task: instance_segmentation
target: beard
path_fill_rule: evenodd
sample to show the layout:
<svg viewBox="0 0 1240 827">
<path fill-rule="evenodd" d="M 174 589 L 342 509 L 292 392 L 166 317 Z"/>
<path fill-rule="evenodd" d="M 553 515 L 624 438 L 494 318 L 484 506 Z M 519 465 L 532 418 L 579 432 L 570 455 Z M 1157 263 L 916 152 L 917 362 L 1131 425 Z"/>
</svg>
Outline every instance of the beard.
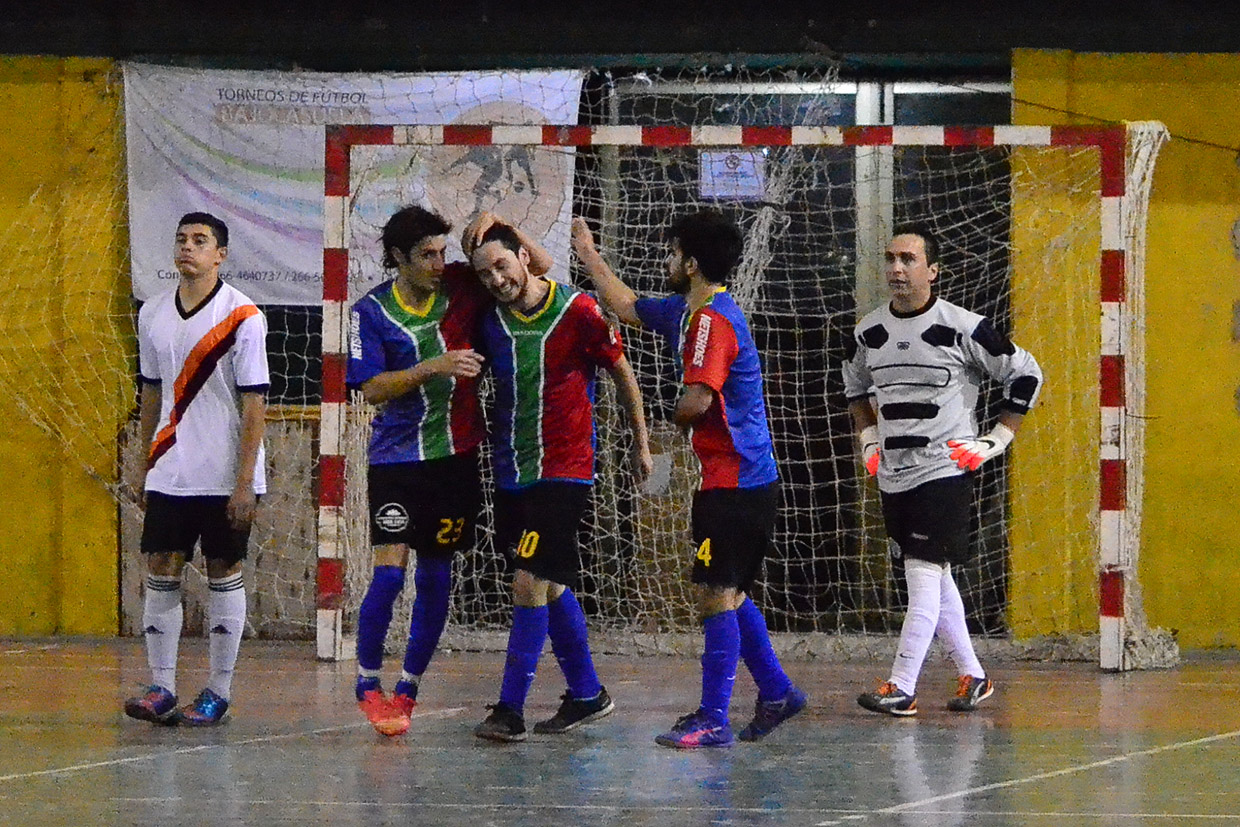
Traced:
<svg viewBox="0 0 1240 827">
<path fill-rule="evenodd" d="M 683 266 L 668 272 L 665 282 L 666 289 L 677 294 L 685 294 L 689 291 L 690 285 L 690 280 L 688 275 Z"/>
</svg>

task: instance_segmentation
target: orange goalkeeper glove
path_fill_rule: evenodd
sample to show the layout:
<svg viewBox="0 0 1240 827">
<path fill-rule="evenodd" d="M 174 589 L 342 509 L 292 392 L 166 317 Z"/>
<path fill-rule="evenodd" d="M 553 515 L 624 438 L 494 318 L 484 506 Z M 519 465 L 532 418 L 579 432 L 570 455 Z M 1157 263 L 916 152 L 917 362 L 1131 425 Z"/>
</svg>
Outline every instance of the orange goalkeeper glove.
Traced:
<svg viewBox="0 0 1240 827">
<path fill-rule="evenodd" d="M 1000 423 L 987 435 L 967 440 L 950 440 L 946 443 L 951 450 L 950 459 L 956 461 L 959 468 L 975 471 L 985 462 L 1002 453 L 1014 438 L 1014 432 L 1006 426 Z"/>
<path fill-rule="evenodd" d="M 859 436 L 861 447 L 861 458 L 868 473 L 872 476 L 876 476 L 880 461 L 879 438 L 877 426 L 871 425 L 863 429 Z"/>
</svg>

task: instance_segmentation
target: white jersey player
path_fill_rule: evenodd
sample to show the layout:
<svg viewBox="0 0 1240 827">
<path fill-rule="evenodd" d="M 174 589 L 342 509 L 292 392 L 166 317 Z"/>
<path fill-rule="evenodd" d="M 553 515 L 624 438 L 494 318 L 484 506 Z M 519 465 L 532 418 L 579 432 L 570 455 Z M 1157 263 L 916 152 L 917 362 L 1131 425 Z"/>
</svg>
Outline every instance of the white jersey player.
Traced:
<svg viewBox="0 0 1240 827">
<path fill-rule="evenodd" d="M 937 240 L 928 228 L 909 226 L 898 228 L 885 253 L 885 275 L 893 301 L 867 314 L 858 324 L 843 371 L 845 387 L 867 471 L 877 475 L 887 532 L 902 554 L 910 601 L 891 675 L 875 692 L 862 694 L 857 701 L 869 710 L 904 716 L 916 714 L 916 681 L 935 633 L 942 639 L 959 672 L 957 692 L 947 706 L 954 711 L 970 711 L 993 692 L 993 685 L 978 661 L 967 630 L 962 600 L 950 567 L 968 561 L 969 516 L 973 497 L 972 471 L 1007 448 L 1042 387 L 1042 373 L 1035 359 L 996 330 L 986 318 L 938 298 L 931 290 L 939 271 Z M 1002 385 L 1003 401 L 998 423 L 988 434 L 979 437 L 975 411 L 980 383 L 987 377 Z"/>
<path fill-rule="evenodd" d="M 145 507 L 141 548 L 148 560 L 143 621 L 147 653 L 154 680 L 144 695 L 127 700 L 125 710 L 128 716 L 157 723 L 202 726 L 218 723 L 228 709 L 233 671 L 245 623 L 246 601 L 242 570 L 258 496 L 266 491 L 262 443 L 268 375 L 265 317 L 246 296 L 220 279 L 218 269 L 227 256 L 228 230 L 224 222 L 207 213 L 188 213 L 178 223 L 173 256 L 180 275 L 177 287 L 144 303 L 138 315 L 141 444 L 149 446 L 140 486 Z M 178 709 L 175 682 L 178 642 L 182 623 L 181 572 L 200 541 L 207 568 L 210 674 L 207 685 L 192 703 Z"/>
</svg>

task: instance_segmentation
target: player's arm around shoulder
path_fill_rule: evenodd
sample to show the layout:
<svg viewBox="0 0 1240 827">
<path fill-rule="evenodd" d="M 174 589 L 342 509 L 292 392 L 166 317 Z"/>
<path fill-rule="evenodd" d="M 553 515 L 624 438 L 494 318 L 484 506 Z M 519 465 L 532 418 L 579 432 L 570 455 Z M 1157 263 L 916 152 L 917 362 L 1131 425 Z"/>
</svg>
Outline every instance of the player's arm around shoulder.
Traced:
<svg viewBox="0 0 1240 827">
<path fill-rule="evenodd" d="M 404 369 L 382 372 L 361 383 L 359 388 L 368 404 L 379 405 L 413 392 L 436 377 L 473 378 L 481 374 L 484 358 L 475 349 L 452 350 Z"/>
<path fill-rule="evenodd" d="M 593 234 L 584 218 L 577 216 L 572 219 L 572 245 L 583 267 L 598 293 L 601 303 L 624 323 L 642 327 L 642 322 L 636 311 L 637 294 L 615 274 L 603 258 L 595 245 Z"/>
</svg>

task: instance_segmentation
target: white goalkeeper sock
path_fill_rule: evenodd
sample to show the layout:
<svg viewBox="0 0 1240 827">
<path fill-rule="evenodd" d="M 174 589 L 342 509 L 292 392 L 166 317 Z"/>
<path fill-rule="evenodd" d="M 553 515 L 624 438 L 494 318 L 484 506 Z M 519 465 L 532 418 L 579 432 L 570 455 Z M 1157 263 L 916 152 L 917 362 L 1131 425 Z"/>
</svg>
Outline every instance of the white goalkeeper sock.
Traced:
<svg viewBox="0 0 1240 827">
<path fill-rule="evenodd" d="M 960 593 L 949 566 L 944 566 L 941 589 L 940 613 L 936 632 L 943 642 L 948 656 L 956 666 L 958 675 L 968 675 L 976 677 L 985 677 L 985 673 L 977 657 L 968 631 L 963 602 Z"/>
<path fill-rule="evenodd" d="M 180 578 L 148 574 L 144 598 L 143 625 L 148 662 L 152 675 L 152 683 L 166 689 L 176 695 L 176 671 L 179 642 L 183 620 Z"/>
<path fill-rule="evenodd" d="M 915 695 L 918 677 L 932 641 L 938 624 L 940 609 L 940 591 L 943 567 L 933 563 L 913 558 L 906 558 L 904 566 L 909 601 L 891 674 L 890 680 L 901 690 L 910 695 Z"/>
<path fill-rule="evenodd" d="M 209 579 L 208 612 L 210 671 L 207 687 L 224 699 L 230 699 L 232 679 L 246 620 L 246 596 L 242 574 L 238 573 L 232 576 L 218 579 Z"/>
</svg>

